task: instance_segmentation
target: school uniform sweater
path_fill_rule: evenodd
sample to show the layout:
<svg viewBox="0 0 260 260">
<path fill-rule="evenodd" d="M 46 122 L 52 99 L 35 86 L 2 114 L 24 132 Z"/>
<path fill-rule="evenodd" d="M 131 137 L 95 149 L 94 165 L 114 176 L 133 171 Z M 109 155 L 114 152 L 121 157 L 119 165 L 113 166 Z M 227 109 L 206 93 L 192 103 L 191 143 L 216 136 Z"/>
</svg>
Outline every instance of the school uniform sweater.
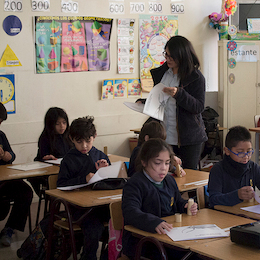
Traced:
<svg viewBox="0 0 260 260">
<path fill-rule="evenodd" d="M 110 164 L 111 164 L 109 159 L 107 155 L 106 155 L 101 151 L 97 149 L 93 146 L 88 154 L 83 154 L 75 148 L 72 148 L 64 157 L 62 161 L 60 166 L 60 170 L 58 176 L 57 186 L 60 187 L 77 185 L 86 183 L 86 176 L 90 173 L 94 173 L 97 171 L 94 163 L 101 159 L 105 159 Z"/>
<path fill-rule="evenodd" d="M 58 134 L 56 134 L 54 141 L 54 151 L 51 151 L 50 139 L 49 138 L 46 134 L 47 133 L 42 133 L 39 139 L 38 144 L 38 150 L 36 158 L 33 160 L 38 161 L 42 161 L 42 158 L 47 155 L 51 155 L 50 154 L 56 157 L 57 158 L 63 158 L 73 145 L 73 144 L 64 138 L 64 135 Z"/>
<path fill-rule="evenodd" d="M 0 165 L 10 164 L 14 161 L 16 156 L 15 155 L 11 148 L 11 147 L 6 136 L 4 132 L 0 131 L 0 145 L 1 145 L 3 150 L 6 151 L 8 151 L 11 155 L 12 156 L 11 160 L 7 162 L 3 160 L 0 160 Z"/>
<path fill-rule="evenodd" d="M 136 172 L 135 167 L 135 163 L 138 153 L 140 149 L 141 145 L 139 142 L 138 145 L 134 148 L 130 158 L 129 164 L 129 168 L 127 172 L 128 177 L 130 177 Z"/>
<path fill-rule="evenodd" d="M 123 191 L 122 208 L 124 220 L 124 225 L 131 225 L 145 231 L 155 233 L 155 229 L 163 220 L 160 218 L 167 216 L 172 215 L 176 212 L 182 213 L 187 211 L 184 207 L 187 202 L 181 196 L 174 178 L 171 175 L 167 175 L 163 181 L 163 187 L 159 188 L 155 185 L 141 172 L 136 172 L 125 185 Z M 131 232 L 124 231 L 122 240 L 123 246 L 123 253 L 132 259 L 138 239 L 132 236 Z M 168 197 L 168 201 L 164 200 Z"/>
<path fill-rule="evenodd" d="M 254 181 L 253 182 L 253 187 L 257 186 L 257 188 L 260 188 L 260 166 L 252 161 L 250 161 L 246 164 L 236 162 L 229 157 L 231 156 L 224 155 L 223 160 L 214 165 L 210 172 L 208 186 L 209 197 L 209 201 L 210 207 L 214 207 L 216 205 L 220 205 L 233 206 L 243 201 L 238 197 L 238 191 L 241 187 L 246 186 L 250 186 L 250 180 Z"/>
</svg>

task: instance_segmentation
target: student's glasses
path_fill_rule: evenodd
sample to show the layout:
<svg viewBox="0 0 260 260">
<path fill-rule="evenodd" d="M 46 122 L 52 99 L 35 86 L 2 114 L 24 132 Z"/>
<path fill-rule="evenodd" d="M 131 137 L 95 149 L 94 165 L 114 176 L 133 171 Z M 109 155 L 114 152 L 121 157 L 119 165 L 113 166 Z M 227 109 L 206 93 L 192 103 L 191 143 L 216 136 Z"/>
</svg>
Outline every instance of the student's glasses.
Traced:
<svg viewBox="0 0 260 260">
<path fill-rule="evenodd" d="M 251 157 L 254 152 L 254 149 L 251 150 L 245 153 L 246 152 L 242 152 L 236 153 L 234 152 L 228 148 L 228 150 L 240 158 L 244 158 L 246 156 Z"/>
<path fill-rule="evenodd" d="M 169 58 L 169 59 L 173 60 L 173 59 L 166 51 L 162 51 L 164 52 L 162 53 L 165 58 Z"/>
</svg>

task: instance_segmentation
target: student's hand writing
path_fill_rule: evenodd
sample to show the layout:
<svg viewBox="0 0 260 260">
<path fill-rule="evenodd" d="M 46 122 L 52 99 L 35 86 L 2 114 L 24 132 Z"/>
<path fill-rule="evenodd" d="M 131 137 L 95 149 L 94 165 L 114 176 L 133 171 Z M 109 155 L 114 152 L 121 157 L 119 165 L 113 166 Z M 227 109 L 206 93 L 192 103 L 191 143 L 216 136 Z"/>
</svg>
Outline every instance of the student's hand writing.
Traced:
<svg viewBox="0 0 260 260">
<path fill-rule="evenodd" d="M 95 162 L 95 165 L 97 170 L 103 167 L 109 166 L 108 165 L 107 160 L 103 159 L 100 159 L 102 160 L 97 160 L 99 161 Z"/>
<path fill-rule="evenodd" d="M 164 221 L 160 223 L 155 229 L 155 231 L 159 234 L 165 234 L 165 230 L 170 231 L 173 227 L 171 226 L 173 225 L 168 223 Z"/>
<path fill-rule="evenodd" d="M 86 182 L 89 182 L 90 180 L 94 175 L 94 173 L 89 173 L 86 177 Z"/>
<path fill-rule="evenodd" d="M 164 87 L 162 91 L 167 94 L 173 97 L 176 95 L 178 88 L 176 87 Z"/>
<path fill-rule="evenodd" d="M 249 200 L 254 197 L 254 192 L 253 187 L 249 186 L 245 186 L 241 188 L 238 191 L 238 197 L 242 200 Z"/>
<path fill-rule="evenodd" d="M 191 206 L 190 210 L 192 215 L 196 215 L 198 210 L 198 206 L 197 203 L 195 203 Z M 188 203 L 186 203 L 184 207 L 185 208 L 189 207 L 188 206 Z"/>
<path fill-rule="evenodd" d="M 43 157 L 43 160 L 57 160 L 57 158 L 55 156 L 51 155 L 47 155 Z"/>
</svg>

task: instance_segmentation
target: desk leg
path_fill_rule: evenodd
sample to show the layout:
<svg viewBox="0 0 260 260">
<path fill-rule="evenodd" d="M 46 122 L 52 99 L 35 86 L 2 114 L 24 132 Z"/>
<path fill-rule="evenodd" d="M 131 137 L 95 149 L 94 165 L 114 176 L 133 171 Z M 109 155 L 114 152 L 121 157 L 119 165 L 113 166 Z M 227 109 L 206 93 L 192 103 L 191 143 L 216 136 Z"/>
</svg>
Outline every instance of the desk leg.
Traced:
<svg viewBox="0 0 260 260">
<path fill-rule="evenodd" d="M 256 133 L 255 136 L 255 163 L 259 164 L 259 133 Z"/>
<path fill-rule="evenodd" d="M 196 189 L 196 193 L 198 204 L 199 209 L 205 208 L 205 200 L 204 187 L 200 187 Z"/>
</svg>

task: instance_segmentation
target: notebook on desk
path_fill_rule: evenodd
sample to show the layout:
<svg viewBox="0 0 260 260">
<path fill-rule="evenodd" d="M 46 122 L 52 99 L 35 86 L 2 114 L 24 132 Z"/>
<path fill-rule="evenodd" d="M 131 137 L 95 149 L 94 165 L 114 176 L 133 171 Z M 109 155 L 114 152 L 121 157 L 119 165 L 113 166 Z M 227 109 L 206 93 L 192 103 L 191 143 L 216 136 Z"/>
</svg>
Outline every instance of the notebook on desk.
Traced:
<svg viewBox="0 0 260 260">
<path fill-rule="evenodd" d="M 109 166 L 100 168 L 94 175 L 90 180 L 88 183 L 84 184 L 70 186 L 62 187 L 57 187 L 57 189 L 62 190 L 72 190 L 88 186 L 101 180 L 111 178 L 117 178 L 121 169 L 122 162 L 120 161 L 116 162 L 114 162 L 110 165 Z"/>
</svg>

